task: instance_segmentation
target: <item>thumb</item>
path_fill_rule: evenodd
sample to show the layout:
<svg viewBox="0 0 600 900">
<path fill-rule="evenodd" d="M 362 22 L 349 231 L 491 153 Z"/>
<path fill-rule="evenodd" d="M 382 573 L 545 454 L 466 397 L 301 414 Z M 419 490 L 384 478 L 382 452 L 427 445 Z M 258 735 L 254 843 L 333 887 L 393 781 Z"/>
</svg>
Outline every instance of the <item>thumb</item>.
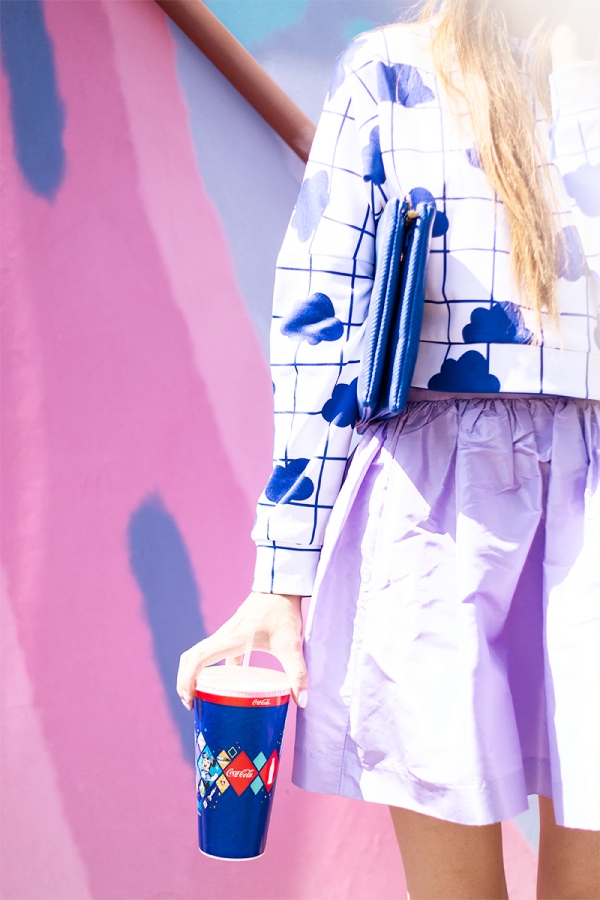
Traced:
<svg viewBox="0 0 600 900">
<path fill-rule="evenodd" d="M 308 697 L 308 674 L 303 654 L 301 641 L 299 640 L 291 644 L 279 648 L 276 654 L 283 667 L 286 674 L 289 678 L 293 697 L 296 703 L 299 707 L 303 708 L 307 705 Z"/>
</svg>

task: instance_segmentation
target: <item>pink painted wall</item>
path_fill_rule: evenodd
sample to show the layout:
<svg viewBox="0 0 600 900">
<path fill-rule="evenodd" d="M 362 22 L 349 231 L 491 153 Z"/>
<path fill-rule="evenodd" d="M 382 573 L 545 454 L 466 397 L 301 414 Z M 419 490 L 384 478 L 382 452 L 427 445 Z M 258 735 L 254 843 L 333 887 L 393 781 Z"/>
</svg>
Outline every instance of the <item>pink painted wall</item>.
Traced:
<svg viewBox="0 0 600 900">
<path fill-rule="evenodd" d="M 80 900 L 87 898 L 404 898 L 402 869 L 385 808 L 303 793 L 290 783 L 292 737 L 288 731 L 267 854 L 255 863 L 237 866 L 200 857 L 196 847 L 194 778 L 184 742 L 186 726 L 170 678 L 182 633 L 189 643 L 218 627 L 248 591 L 253 563 L 252 508 L 271 466 L 270 378 L 255 326 L 238 285 L 235 260 L 216 204 L 208 196 L 192 138 L 190 118 L 178 77 L 175 42 L 163 13 L 152 1 L 52 0 L 41 7 L 64 109 L 64 170 L 50 199 L 33 186 L 20 161 L 14 108 L 17 89 L 4 71 L 2 78 L 2 385 L 2 637 L 1 896 L 6 900 Z M 517 828 L 507 824 L 508 852 L 514 899 L 532 897 L 534 854 Z M 274 142 L 272 166 L 286 166 L 285 152 Z"/>
</svg>

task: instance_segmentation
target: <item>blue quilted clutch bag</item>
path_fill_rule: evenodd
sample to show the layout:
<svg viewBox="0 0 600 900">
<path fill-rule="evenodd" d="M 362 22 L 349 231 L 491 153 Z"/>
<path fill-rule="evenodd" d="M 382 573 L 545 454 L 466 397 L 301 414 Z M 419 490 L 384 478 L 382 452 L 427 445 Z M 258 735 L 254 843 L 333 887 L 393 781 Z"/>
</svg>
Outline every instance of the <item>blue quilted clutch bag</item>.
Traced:
<svg viewBox="0 0 600 900">
<path fill-rule="evenodd" d="M 425 294 L 427 266 L 431 236 L 436 210 L 435 202 L 420 202 L 414 210 L 410 206 L 408 200 L 401 201 L 395 198 L 388 200 L 378 223 L 376 238 L 376 267 L 364 339 L 362 363 L 358 383 L 359 420 L 355 428 L 361 433 L 374 420 L 388 419 L 398 415 L 405 407 L 416 361 L 419 344 Z"/>
</svg>

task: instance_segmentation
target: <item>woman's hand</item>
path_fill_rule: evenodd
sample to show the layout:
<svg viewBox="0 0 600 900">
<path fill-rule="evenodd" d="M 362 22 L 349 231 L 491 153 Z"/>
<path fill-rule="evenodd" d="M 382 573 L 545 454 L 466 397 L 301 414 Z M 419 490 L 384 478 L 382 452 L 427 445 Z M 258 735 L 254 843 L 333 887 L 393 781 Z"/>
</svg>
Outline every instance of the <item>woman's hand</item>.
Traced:
<svg viewBox="0 0 600 900">
<path fill-rule="evenodd" d="M 301 596 L 270 594 L 252 592 L 240 606 L 234 615 L 213 634 L 186 651 L 181 656 L 177 679 L 177 691 L 187 709 L 192 709 L 196 680 L 204 667 L 226 659 L 239 661 L 244 651 L 248 634 L 254 629 L 253 649 L 271 653 L 279 660 L 290 680 L 294 699 L 299 706 L 305 707 L 307 699 L 308 677 L 302 651 L 302 629 Z"/>
</svg>

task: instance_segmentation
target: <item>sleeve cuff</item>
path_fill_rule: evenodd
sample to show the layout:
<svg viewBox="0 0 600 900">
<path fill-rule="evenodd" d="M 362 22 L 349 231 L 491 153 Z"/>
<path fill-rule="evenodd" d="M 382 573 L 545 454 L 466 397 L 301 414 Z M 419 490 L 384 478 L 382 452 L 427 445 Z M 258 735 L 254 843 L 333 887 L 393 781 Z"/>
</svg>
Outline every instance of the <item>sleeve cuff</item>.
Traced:
<svg viewBox="0 0 600 900">
<path fill-rule="evenodd" d="M 303 596 L 311 596 L 320 555 L 320 549 L 314 548 L 286 547 L 273 543 L 257 545 L 257 553 L 253 591 L 269 593 L 291 594 Z"/>
<path fill-rule="evenodd" d="M 577 63 L 555 71 L 550 76 L 553 113 L 554 118 L 566 114 L 580 113 L 600 108 L 600 63 L 594 61 Z"/>
</svg>

